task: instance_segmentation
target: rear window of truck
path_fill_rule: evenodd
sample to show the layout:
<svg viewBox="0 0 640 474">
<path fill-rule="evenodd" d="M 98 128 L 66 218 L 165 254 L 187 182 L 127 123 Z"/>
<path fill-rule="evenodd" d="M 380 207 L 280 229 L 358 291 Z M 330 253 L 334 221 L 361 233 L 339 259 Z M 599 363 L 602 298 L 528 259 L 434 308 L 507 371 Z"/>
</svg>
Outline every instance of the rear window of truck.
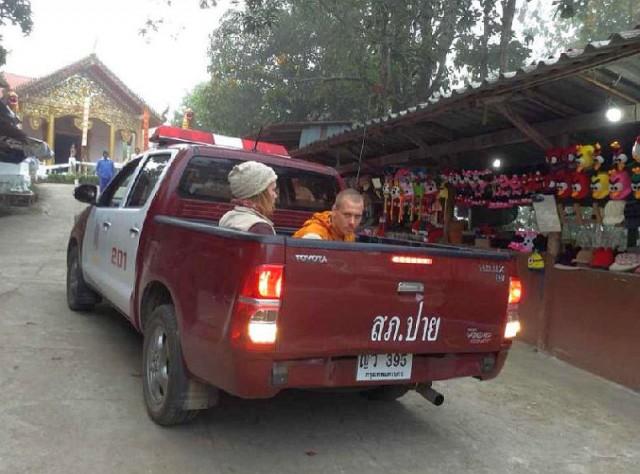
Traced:
<svg viewBox="0 0 640 474">
<path fill-rule="evenodd" d="M 316 211 L 326 210 L 331 207 L 339 190 L 337 181 L 334 177 L 315 172 L 277 166 L 272 166 L 277 175 L 278 198 L 277 207 L 286 209 Z M 234 165 L 242 161 L 223 158 L 216 158 L 200 156 L 194 156 L 189 162 L 181 179 L 179 190 L 179 194 L 182 198 L 216 202 L 229 202 L 232 198 L 227 177 Z"/>
</svg>

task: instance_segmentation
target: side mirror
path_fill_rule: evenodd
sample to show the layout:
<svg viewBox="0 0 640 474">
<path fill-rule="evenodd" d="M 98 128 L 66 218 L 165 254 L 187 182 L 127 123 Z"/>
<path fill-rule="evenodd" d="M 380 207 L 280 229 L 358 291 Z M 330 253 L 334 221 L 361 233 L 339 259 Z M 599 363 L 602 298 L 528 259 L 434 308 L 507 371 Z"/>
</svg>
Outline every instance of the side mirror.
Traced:
<svg viewBox="0 0 640 474">
<path fill-rule="evenodd" d="M 81 184 L 74 189 L 74 195 L 75 199 L 81 202 L 93 205 L 96 203 L 96 199 L 98 194 L 98 190 L 96 185 L 90 184 Z"/>
</svg>

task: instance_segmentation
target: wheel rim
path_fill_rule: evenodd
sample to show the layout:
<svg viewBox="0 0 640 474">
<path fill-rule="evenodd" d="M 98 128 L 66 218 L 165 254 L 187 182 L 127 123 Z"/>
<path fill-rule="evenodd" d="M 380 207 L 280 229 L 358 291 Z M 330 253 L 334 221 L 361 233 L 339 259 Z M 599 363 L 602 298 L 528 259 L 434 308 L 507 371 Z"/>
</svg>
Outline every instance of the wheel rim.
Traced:
<svg viewBox="0 0 640 474">
<path fill-rule="evenodd" d="M 161 405 L 167 394 L 169 378 L 169 357 L 167 335 L 162 325 L 157 325 L 154 329 L 147 350 L 147 361 L 146 376 L 151 400 L 154 405 Z"/>
</svg>

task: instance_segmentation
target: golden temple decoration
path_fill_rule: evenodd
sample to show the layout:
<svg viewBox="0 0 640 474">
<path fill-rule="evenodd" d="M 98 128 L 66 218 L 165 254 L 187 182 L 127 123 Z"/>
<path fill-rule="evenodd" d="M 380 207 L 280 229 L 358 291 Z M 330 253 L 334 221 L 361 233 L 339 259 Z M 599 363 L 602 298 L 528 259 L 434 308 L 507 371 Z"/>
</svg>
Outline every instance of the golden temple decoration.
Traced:
<svg viewBox="0 0 640 474">
<path fill-rule="evenodd" d="M 31 129 L 35 130 L 39 130 L 42 126 L 43 120 L 41 117 L 36 117 L 32 116 L 28 118 Z"/>
<path fill-rule="evenodd" d="M 74 126 L 80 130 L 82 130 L 83 126 L 83 122 L 81 118 L 76 117 L 75 116 L 73 120 Z M 88 127 L 89 131 L 91 129 L 93 125 L 93 121 L 89 119 L 88 123 Z"/>
<path fill-rule="evenodd" d="M 132 132 L 129 130 L 121 130 L 121 133 L 122 139 L 124 142 L 129 143 L 132 137 Z"/>
<path fill-rule="evenodd" d="M 24 111 L 25 116 L 40 117 L 48 117 L 52 115 L 56 118 L 69 115 L 77 117 L 81 117 L 83 113 L 83 105 L 86 97 L 91 96 L 90 118 L 98 119 L 118 129 L 135 129 L 139 121 L 137 113 L 128 106 L 118 102 L 100 85 L 81 72 L 68 78 L 62 82 L 23 101 Z"/>
</svg>

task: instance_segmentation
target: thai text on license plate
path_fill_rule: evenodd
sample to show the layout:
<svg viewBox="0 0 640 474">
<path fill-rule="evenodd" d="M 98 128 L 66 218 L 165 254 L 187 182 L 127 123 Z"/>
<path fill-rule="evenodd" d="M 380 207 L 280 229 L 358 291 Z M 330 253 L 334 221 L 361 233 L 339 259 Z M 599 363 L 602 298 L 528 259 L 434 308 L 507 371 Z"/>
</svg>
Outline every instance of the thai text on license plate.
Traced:
<svg viewBox="0 0 640 474">
<path fill-rule="evenodd" d="M 411 378 L 412 364 L 413 354 L 402 354 L 391 353 L 387 354 L 370 354 L 358 355 L 356 381 L 382 381 L 407 380 Z"/>
</svg>

